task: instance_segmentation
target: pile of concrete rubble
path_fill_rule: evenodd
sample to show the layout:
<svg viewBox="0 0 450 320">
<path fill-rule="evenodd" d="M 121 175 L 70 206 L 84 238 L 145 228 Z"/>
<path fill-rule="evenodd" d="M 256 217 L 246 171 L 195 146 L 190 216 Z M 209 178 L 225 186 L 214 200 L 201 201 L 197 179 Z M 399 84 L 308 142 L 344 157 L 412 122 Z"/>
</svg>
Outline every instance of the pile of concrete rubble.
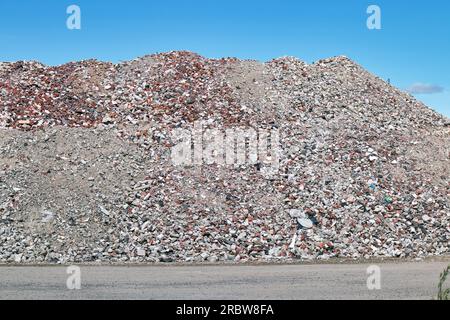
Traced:
<svg viewBox="0 0 450 320">
<path fill-rule="evenodd" d="M 0 263 L 158 262 L 283 261 L 327 259 L 420 258 L 450 254 L 450 120 L 368 72 L 347 58 L 339 57 L 319 61 L 310 65 L 289 56 L 264 63 L 234 59 L 207 59 L 189 52 L 171 52 L 149 56 L 119 64 L 106 63 L 90 60 L 50 68 L 36 62 L 1 63 L 0 71 Z M 199 121 L 206 127 L 225 131 L 232 128 L 278 130 L 280 151 L 277 172 L 268 176 L 262 173 L 263 163 L 252 161 L 232 166 L 205 163 L 175 166 L 170 155 L 175 143 L 173 133 L 180 129 L 190 130 Z"/>
</svg>

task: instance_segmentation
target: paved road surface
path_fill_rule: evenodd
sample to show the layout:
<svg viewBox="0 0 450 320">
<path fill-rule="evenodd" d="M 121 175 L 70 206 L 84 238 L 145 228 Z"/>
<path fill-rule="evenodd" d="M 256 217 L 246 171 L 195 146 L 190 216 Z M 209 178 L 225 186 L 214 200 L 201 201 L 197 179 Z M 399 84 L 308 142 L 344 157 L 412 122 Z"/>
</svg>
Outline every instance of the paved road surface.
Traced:
<svg viewBox="0 0 450 320">
<path fill-rule="evenodd" d="M 0 266 L 0 299 L 430 299 L 435 296 L 439 274 L 449 262 L 438 262 L 396 263 L 381 263 L 381 290 L 367 290 L 367 264 L 294 265 L 226 266 L 81 266 L 81 290 L 68 290 L 66 283 L 68 276 L 65 267 L 20 267 Z"/>
</svg>

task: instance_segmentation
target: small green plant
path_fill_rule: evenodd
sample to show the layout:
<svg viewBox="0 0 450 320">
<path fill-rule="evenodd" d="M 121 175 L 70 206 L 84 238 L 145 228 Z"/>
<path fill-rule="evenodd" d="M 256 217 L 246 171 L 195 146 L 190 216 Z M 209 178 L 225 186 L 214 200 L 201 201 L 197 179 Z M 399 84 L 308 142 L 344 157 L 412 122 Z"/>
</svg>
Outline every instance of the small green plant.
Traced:
<svg viewBox="0 0 450 320">
<path fill-rule="evenodd" d="M 450 300 L 450 288 L 444 289 L 443 288 L 444 285 L 448 275 L 449 275 L 450 271 L 450 264 L 440 275 L 440 279 L 438 287 L 438 300 Z"/>
</svg>

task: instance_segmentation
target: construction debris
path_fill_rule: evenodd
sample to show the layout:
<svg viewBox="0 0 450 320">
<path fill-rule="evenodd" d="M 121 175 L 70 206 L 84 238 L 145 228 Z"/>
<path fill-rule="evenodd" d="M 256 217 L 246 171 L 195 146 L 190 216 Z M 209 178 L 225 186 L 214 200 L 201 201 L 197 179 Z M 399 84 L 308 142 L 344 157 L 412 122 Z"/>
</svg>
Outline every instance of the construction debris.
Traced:
<svg viewBox="0 0 450 320">
<path fill-rule="evenodd" d="M 169 52 L 114 65 L 91 60 L 51 68 L 36 62 L 1 63 L 0 71 L 0 262 L 15 263 L 134 262 L 233 262 L 337 258 L 360 259 L 396 257 L 407 258 L 448 255 L 450 251 L 450 121 L 394 87 L 369 73 L 346 57 L 326 59 L 310 65 L 289 56 L 264 63 L 231 59 L 207 59 L 189 52 Z M 196 121 L 203 121 L 206 129 L 226 130 L 231 128 L 278 129 L 281 150 L 277 174 L 262 175 L 262 163 L 251 163 L 229 167 L 218 164 L 194 163 L 189 166 L 175 166 L 170 158 L 176 129 L 191 129 Z"/>
</svg>

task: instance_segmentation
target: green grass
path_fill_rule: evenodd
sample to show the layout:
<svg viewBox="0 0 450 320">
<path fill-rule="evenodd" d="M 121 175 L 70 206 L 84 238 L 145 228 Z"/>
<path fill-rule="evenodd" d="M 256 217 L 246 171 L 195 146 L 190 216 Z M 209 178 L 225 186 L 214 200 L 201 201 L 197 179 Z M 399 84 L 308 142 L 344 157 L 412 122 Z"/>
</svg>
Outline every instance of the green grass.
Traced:
<svg viewBox="0 0 450 320">
<path fill-rule="evenodd" d="M 440 275 L 440 279 L 438 287 L 438 300 L 450 300 L 450 288 L 445 289 L 443 288 L 446 280 L 450 272 L 450 264 Z"/>
</svg>

